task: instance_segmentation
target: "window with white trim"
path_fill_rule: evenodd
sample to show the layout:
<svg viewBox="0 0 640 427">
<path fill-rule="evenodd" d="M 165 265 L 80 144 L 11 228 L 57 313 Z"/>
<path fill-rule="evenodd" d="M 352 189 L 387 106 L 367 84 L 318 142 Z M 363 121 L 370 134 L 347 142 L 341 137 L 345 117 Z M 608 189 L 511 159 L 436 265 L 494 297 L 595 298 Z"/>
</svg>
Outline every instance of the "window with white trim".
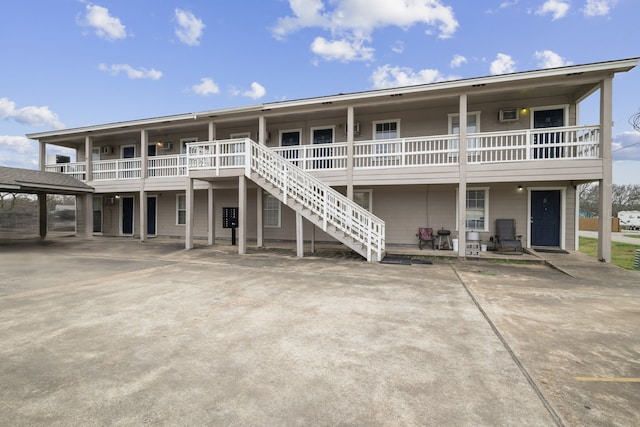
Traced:
<svg viewBox="0 0 640 427">
<path fill-rule="evenodd" d="M 389 142 L 391 143 L 375 144 L 375 154 L 378 155 L 384 154 L 384 156 L 377 156 L 375 159 L 378 166 L 395 166 L 400 160 L 400 153 L 402 148 L 402 144 L 398 142 Z M 400 120 L 375 121 L 373 123 L 373 135 L 375 140 L 391 140 L 400 138 Z M 396 155 L 388 155 L 397 153 Z"/>
<path fill-rule="evenodd" d="M 372 190 L 354 190 L 353 201 L 367 211 L 372 212 Z"/>
<path fill-rule="evenodd" d="M 465 225 L 467 230 L 478 231 L 488 231 L 489 206 L 488 199 L 489 189 L 468 189 L 466 193 L 466 214 Z"/>
<path fill-rule="evenodd" d="M 186 194 L 178 194 L 176 197 L 176 225 L 186 225 Z"/>
<path fill-rule="evenodd" d="M 477 133 L 480 132 L 480 111 L 476 111 L 467 113 L 467 134 Z M 448 114 L 449 128 L 449 133 L 453 135 L 460 135 L 460 115 L 457 113 Z M 471 138 L 467 137 L 467 150 L 474 150 L 479 148 L 479 140 L 476 138 Z M 449 148 L 458 151 L 458 140 L 452 141 Z M 474 155 L 471 152 L 470 155 Z M 457 158 L 457 153 L 455 155 Z"/>
<path fill-rule="evenodd" d="M 265 192 L 263 200 L 263 224 L 265 228 L 280 228 L 281 224 L 281 216 L 280 201 L 274 196 Z"/>
</svg>

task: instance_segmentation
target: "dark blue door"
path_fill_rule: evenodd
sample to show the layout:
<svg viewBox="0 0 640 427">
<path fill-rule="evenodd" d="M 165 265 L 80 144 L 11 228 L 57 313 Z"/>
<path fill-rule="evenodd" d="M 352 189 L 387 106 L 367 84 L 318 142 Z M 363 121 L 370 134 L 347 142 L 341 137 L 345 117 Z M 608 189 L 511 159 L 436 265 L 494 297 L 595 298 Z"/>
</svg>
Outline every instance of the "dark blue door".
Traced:
<svg viewBox="0 0 640 427">
<path fill-rule="evenodd" d="M 156 197 L 147 197 L 147 235 L 154 236 L 156 235 L 156 205 L 157 201 Z"/>
<path fill-rule="evenodd" d="M 133 234 L 133 227 L 134 205 L 134 198 L 130 197 L 124 197 L 121 199 L 122 203 L 122 235 L 129 235 Z"/>
<path fill-rule="evenodd" d="M 542 191 L 531 191 L 531 246 L 560 246 L 560 212 L 561 194 L 560 190 L 546 190 Z"/>
</svg>

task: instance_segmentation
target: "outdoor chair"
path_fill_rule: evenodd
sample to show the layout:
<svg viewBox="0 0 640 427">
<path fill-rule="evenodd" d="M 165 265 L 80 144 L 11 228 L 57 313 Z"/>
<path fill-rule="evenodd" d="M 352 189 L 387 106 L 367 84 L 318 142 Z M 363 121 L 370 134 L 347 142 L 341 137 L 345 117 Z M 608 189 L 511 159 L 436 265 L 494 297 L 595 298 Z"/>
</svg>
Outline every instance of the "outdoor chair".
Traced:
<svg viewBox="0 0 640 427">
<path fill-rule="evenodd" d="M 521 235 L 516 235 L 515 224 L 515 219 L 496 219 L 495 223 L 496 227 L 495 237 L 496 241 L 497 249 L 500 252 L 511 252 L 521 254 L 523 253 L 521 239 Z"/>
<path fill-rule="evenodd" d="M 415 236 L 418 236 L 419 240 L 419 248 L 421 251 L 425 245 L 431 245 L 431 249 L 435 249 L 435 237 L 432 228 L 419 228 L 419 233 Z"/>
</svg>

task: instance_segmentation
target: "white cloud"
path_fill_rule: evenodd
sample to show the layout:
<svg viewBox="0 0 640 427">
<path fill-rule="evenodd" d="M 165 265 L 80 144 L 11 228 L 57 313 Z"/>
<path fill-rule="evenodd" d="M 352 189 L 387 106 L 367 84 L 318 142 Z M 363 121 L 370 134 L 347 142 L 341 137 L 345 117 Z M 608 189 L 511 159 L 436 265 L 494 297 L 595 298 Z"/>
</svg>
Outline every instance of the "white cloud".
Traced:
<svg viewBox="0 0 640 427">
<path fill-rule="evenodd" d="M 0 135 L 0 148 L 2 151 L 9 152 L 12 154 L 27 155 L 35 155 L 37 151 L 35 142 L 25 137 L 21 136 L 14 136 Z"/>
<path fill-rule="evenodd" d="M 127 64 L 113 64 L 109 66 L 105 64 L 100 64 L 98 68 L 102 71 L 108 72 L 114 76 L 118 76 L 122 71 L 126 74 L 128 78 L 133 79 L 146 79 L 157 80 L 161 78 L 163 74 L 162 72 L 157 70 L 153 69 L 148 70 L 144 68 L 135 69 L 131 66 Z"/>
<path fill-rule="evenodd" d="M 555 20 L 562 18 L 566 15 L 571 5 L 566 1 L 562 0 L 547 0 L 536 12 L 536 14 L 541 15 L 552 14 L 552 19 Z"/>
<path fill-rule="evenodd" d="M 403 53 L 405 49 L 404 42 L 402 41 L 396 41 L 396 42 L 391 48 L 391 49 L 394 53 L 399 54 Z"/>
<path fill-rule="evenodd" d="M 554 68 L 559 67 L 568 66 L 573 64 L 573 62 L 569 61 L 562 57 L 558 54 L 550 50 L 544 50 L 542 51 L 536 51 L 534 55 L 538 62 L 538 67 L 543 68 Z"/>
<path fill-rule="evenodd" d="M 32 106 L 17 108 L 14 102 L 5 97 L 6 98 L 0 98 L 0 119 L 7 120 L 13 120 L 20 123 L 35 126 L 48 126 L 57 129 L 64 128 L 64 124 L 59 120 L 57 114 L 53 113 L 47 106 L 40 107 Z"/>
<path fill-rule="evenodd" d="M 199 95 L 206 96 L 214 94 L 218 94 L 220 91 L 219 86 L 210 78 L 202 78 L 200 84 L 194 85 L 192 87 L 193 92 Z"/>
<path fill-rule="evenodd" d="M 377 89 L 381 89 L 432 83 L 442 81 L 455 79 L 455 76 L 444 77 L 438 70 L 430 69 L 425 69 L 415 72 L 410 68 L 406 67 L 394 67 L 387 64 L 378 68 L 371 74 L 371 79 L 373 83 L 373 87 Z"/>
<path fill-rule="evenodd" d="M 119 18 L 111 16 L 107 8 L 100 6 L 91 4 L 87 4 L 86 9 L 86 13 L 84 17 L 80 22 L 81 25 L 86 26 L 93 27 L 96 35 L 101 38 L 113 41 L 114 40 L 123 39 L 127 37 L 126 28 L 121 22 Z"/>
<path fill-rule="evenodd" d="M 259 99 L 266 95 L 266 90 L 263 86 L 256 82 L 251 83 L 251 89 L 242 93 L 243 96 L 252 98 L 253 99 Z"/>
<path fill-rule="evenodd" d="M 587 0 L 584 10 L 585 16 L 604 16 L 609 14 L 611 8 L 615 6 L 618 0 Z"/>
<path fill-rule="evenodd" d="M 175 31 L 176 36 L 185 44 L 192 46 L 195 46 L 199 45 L 203 30 L 206 27 L 202 20 L 196 17 L 192 12 L 179 9 L 175 9 L 175 15 L 179 26 Z"/>
<path fill-rule="evenodd" d="M 490 67 L 490 71 L 492 75 L 505 74 L 512 73 L 516 71 L 515 62 L 511 56 L 503 53 L 498 53 L 496 59 L 491 63 Z"/>
<path fill-rule="evenodd" d="M 364 43 L 370 41 L 372 33 L 377 29 L 392 26 L 408 29 L 414 25 L 421 24 L 427 25 L 426 33 L 430 34 L 435 26 L 440 38 L 449 38 L 454 34 L 459 24 L 451 7 L 443 5 L 441 0 L 409 0 L 405 1 L 389 0 L 366 1 L 362 0 L 288 0 L 293 15 L 279 18 L 271 33 L 278 39 L 304 28 L 320 28 L 331 33 L 332 42 L 323 37 L 318 37 L 314 40 L 312 50 L 326 53 L 322 57 L 344 60 L 362 60 L 373 56 L 373 47 L 364 47 Z"/>
<path fill-rule="evenodd" d="M 458 68 L 464 64 L 468 62 L 467 58 L 461 55 L 457 54 L 456 54 L 451 61 L 450 66 L 452 68 Z"/>
<path fill-rule="evenodd" d="M 373 59 L 374 48 L 362 46 L 362 42 L 357 41 L 351 42 L 347 40 L 335 40 L 329 41 L 321 37 L 317 37 L 313 42 L 311 46 L 312 52 L 328 61 L 337 60 L 346 62 L 355 60 L 366 61 Z"/>
<path fill-rule="evenodd" d="M 612 152 L 614 160 L 640 160 L 640 133 L 635 131 L 625 131 L 615 135 L 612 145 Z"/>
</svg>

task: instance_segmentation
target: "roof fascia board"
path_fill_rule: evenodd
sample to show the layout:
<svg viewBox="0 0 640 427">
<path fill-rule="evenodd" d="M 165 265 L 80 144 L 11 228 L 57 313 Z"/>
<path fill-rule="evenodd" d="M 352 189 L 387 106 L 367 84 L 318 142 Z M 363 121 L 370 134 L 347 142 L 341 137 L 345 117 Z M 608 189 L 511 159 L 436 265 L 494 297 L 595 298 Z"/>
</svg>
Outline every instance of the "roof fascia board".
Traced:
<svg viewBox="0 0 640 427">
<path fill-rule="evenodd" d="M 640 59 L 640 57 L 629 59 L 581 65 L 576 65 L 540 70 L 528 71 L 508 74 L 448 81 L 415 86 L 385 89 L 366 92 L 362 92 L 290 101 L 269 104 L 265 104 L 265 109 L 274 109 L 287 108 L 332 102 L 345 102 L 403 94 L 410 94 L 420 92 L 439 91 L 449 89 L 457 90 L 478 85 L 488 85 L 498 83 L 505 83 L 537 79 L 545 77 L 556 77 L 571 74 L 601 72 L 625 72 L 635 67 Z"/>
<path fill-rule="evenodd" d="M 361 92 L 289 101 L 285 101 L 249 106 L 162 117 L 121 122 L 55 131 L 26 134 L 29 139 L 40 139 L 109 131 L 120 132 L 125 129 L 133 127 L 141 128 L 166 123 L 170 126 L 182 121 L 204 119 L 208 117 L 212 119 L 221 116 L 254 113 L 262 111 L 267 112 L 284 108 L 309 107 L 320 104 L 339 102 L 346 103 L 397 95 L 453 90 L 458 90 L 476 85 L 488 85 L 498 83 L 504 84 L 547 77 L 565 76 L 571 74 L 602 72 L 609 72 L 613 73 L 629 71 L 637 65 L 640 57 L 627 59 L 530 71 L 509 74 L 448 81 L 407 87 L 384 89 L 365 92 Z"/>
</svg>

